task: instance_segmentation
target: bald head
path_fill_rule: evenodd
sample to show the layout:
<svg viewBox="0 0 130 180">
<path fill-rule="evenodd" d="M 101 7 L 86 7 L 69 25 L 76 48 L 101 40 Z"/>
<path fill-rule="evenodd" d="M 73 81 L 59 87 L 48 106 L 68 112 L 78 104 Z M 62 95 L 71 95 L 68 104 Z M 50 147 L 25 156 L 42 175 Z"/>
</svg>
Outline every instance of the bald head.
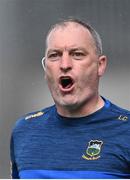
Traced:
<svg viewBox="0 0 130 180">
<path fill-rule="evenodd" d="M 96 52 L 98 56 L 102 55 L 102 44 L 101 39 L 99 35 L 93 27 L 87 23 L 85 23 L 79 20 L 75 19 L 67 19 L 69 20 L 65 20 L 58 23 L 52 26 L 49 31 L 47 35 L 46 42 L 46 49 L 48 46 L 48 41 L 52 33 L 57 32 L 55 31 L 60 29 L 62 30 L 66 28 L 71 25 L 73 25 L 75 27 L 81 26 L 82 28 L 86 29 L 86 32 L 90 34 L 92 41 L 93 44 L 95 48 Z"/>
</svg>

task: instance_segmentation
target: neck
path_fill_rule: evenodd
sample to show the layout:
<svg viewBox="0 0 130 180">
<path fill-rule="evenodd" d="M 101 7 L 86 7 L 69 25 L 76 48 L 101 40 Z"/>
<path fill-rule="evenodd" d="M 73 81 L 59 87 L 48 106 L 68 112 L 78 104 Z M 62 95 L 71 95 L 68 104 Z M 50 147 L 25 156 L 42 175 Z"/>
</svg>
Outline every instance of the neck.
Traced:
<svg viewBox="0 0 130 180">
<path fill-rule="evenodd" d="M 99 96 L 95 98 L 94 99 L 88 100 L 88 102 L 80 106 L 73 105 L 73 107 L 63 106 L 57 106 L 57 110 L 59 114 L 65 117 L 82 117 L 87 116 L 95 112 L 100 109 L 104 106 L 104 100 Z M 76 108 L 73 108 L 74 107 Z"/>
</svg>

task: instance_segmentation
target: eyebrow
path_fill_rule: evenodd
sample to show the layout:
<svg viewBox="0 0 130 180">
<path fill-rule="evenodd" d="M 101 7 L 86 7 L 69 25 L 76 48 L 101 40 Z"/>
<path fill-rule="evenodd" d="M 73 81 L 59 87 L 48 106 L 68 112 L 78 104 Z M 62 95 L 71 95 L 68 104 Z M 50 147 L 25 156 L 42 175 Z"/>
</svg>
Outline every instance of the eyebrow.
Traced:
<svg viewBox="0 0 130 180">
<path fill-rule="evenodd" d="M 49 49 L 47 53 L 48 54 L 52 52 L 57 52 L 66 50 L 65 51 L 67 50 L 68 51 L 77 51 L 81 50 L 85 52 L 87 52 L 87 50 L 85 48 L 81 47 L 74 47 L 76 48 L 72 47 L 73 48 L 69 47 L 71 48 L 64 48 L 66 49 L 59 48 Z"/>
<path fill-rule="evenodd" d="M 62 51 L 60 49 L 49 49 L 47 53 L 53 52 Z"/>
<path fill-rule="evenodd" d="M 86 52 L 86 49 L 82 47 L 77 47 L 79 48 L 70 48 L 69 51 L 82 51 Z"/>
</svg>

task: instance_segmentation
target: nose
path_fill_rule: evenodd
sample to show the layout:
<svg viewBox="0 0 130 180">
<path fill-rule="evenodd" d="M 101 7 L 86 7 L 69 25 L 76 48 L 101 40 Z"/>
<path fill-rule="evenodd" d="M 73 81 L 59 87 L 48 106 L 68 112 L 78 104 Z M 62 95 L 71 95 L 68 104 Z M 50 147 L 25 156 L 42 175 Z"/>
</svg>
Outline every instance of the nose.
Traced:
<svg viewBox="0 0 130 180">
<path fill-rule="evenodd" d="M 72 68 L 72 60 L 68 53 L 63 53 L 60 63 L 60 69 L 65 72 L 67 72 L 71 70 Z"/>
</svg>

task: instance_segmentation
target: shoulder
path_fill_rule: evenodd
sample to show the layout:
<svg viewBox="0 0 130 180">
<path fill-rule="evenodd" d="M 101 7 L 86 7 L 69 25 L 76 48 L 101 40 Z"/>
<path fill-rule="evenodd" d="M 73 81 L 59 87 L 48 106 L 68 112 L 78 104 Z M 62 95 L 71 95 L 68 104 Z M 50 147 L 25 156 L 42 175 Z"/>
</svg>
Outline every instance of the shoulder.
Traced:
<svg viewBox="0 0 130 180">
<path fill-rule="evenodd" d="M 109 113 L 115 116 L 116 118 L 117 116 L 119 120 L 128 121 L 128 119 L 130 123 L 130 111 L 117 105 L 113 103 L 108 100 L 105 100 L 109 103 L 109 106 L 108 110 L 109 108 Z"/>
<path fill-rule="evenodd" d="M 55 108 L 55 105 L 49 107 L 47 107 L 43 109 L 28 113 L 21 117 L 17 120 L 16 121 L 15 125 L 14 126 L 13 131 L 17 131 L 18 130 L 23 129 L 23 127 L 25 128 L 32 125 L 34 122 L 36 123 L 40 121 L 41 120 L 42 120 L 46 119 L 49 115 L 53 113 Z"/>
<path fill-rule="evenodd" d="M 111 104 L 110 109 L 113 113 L 117 113 L 118 114 L 122 113 L 122 114 L 130 116 L 130 111 L 126 109 L 112 103 L 109 104 Z"/>
</svg>

